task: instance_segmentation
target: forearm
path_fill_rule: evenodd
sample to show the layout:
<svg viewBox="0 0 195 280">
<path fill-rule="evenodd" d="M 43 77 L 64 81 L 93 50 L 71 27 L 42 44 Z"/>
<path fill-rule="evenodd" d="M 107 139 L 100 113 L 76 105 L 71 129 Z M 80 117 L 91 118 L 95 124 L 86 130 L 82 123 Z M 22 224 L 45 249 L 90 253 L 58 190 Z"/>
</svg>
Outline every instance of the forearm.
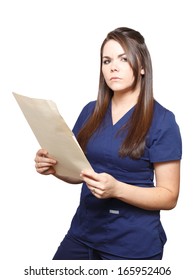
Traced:
<svg viewBox="0 0 195 280">
<path fill-rule="evenodd" d="M 149 187 L 151 188 L 139 187 L 135 186 L 126 184 L 121 182 L 118 182 L 115 194 L 115 198 L 116 198 L 122 201 L 140 208 L 148 210 L 169 210 L 175 207 L 177 202 L 177 196 L 171 192 L 168 188 L 160 187 Z"/>
<path fill-rule="evenodd" d="M 86 183 L 88 187 L 95 196 L 100 199 L 115 198 L 134 206 L 144 209 L 149 210 L 169 210 L 175 207 L 178 199 L 180 183 L 180 161 L 173 161 L 175 162 L 159 163 L 155 164 L 156 187 L 141 187 L 121 182 L 116 179 L 112 176 L 106 173 L 97 173 L 92 170 L 85 170 L 81 172 L 81 177 Z"/>
</svg>

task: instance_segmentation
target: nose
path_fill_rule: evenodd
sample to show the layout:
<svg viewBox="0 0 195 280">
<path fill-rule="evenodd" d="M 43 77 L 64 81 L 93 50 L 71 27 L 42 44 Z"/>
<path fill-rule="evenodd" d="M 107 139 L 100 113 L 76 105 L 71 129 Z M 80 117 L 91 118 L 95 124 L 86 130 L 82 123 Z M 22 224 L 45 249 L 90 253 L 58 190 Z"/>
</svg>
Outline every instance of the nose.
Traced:
<svg viewBox="0 0 195 280">
<path fill-rule="evenodd" d="M 118 72 L 119 71 L 119 67 L 117 66 L 116 62 L 114 62 L 110 64 L 112 65 L 111 66 L 110 70 L 113 74 L 113 72 Z"/>
</svg>

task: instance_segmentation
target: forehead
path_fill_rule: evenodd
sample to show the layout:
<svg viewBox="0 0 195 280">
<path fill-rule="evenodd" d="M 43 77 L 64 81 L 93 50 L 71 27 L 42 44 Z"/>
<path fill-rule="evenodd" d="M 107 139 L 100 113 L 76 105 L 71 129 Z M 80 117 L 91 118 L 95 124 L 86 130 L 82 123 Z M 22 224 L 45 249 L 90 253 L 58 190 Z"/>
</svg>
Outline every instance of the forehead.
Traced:
<svg viewBox="0 0 195 280">
<path fill-rule="evenodd" d="M 112 39 L 111 39 L 104 45 L 102 55 L 105 56 L 119 55 L 125 53 L 125 52 L 121 45 L 116 41 Z"/>
</svg>

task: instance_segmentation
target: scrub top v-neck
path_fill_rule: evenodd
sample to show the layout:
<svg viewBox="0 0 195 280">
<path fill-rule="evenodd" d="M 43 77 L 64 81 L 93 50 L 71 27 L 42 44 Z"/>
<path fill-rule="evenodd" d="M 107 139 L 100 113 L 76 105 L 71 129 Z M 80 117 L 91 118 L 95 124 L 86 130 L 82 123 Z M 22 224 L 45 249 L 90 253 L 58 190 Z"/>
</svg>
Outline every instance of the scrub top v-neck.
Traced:
<svg viewBox="0 0 195 280">
<path fill-rule="evenodd" d="M 166 241 L 166 235 L 160 221 L 160 211 L 148 211 L 128 204 L 114 198 L 106 199 L 98 199 L 90 192 L 85 183 L 83 183 L 79 206 L 73 218 L 68 234 L 92 248 L 112 254 L 117 256 L 129 258 L 143 258 L 152 256 L 161 252 Z M 153 163 L 177 160 L 181 159 L 182 149 L 181 138 L 179 128 L 175 120 L 174 114 L 155 101 L 154 117 L 151 127 L 147 136 L 145 152 L 139 160 L 134 160 L 128 157 L 121 158 L 118 153 L 121 145 L 126 135 L 120 130 L 126 123 L 131 116 L 135 107 L 132 108 L 113 125 L 110 103 L 103 121 L 100 127 L 89 140 L 86 151 L 86 155 L 95 172 L 99 173 L 103 172 L 111 175 L 119 181 L 134 185 L 138 187 L 154 187 L 154 172 Z M 93 112 L 95 105 L 95 101 L 86 105 L 83 109 L 73 129 L 76 136 L 81 128 Z"/>
</svg>

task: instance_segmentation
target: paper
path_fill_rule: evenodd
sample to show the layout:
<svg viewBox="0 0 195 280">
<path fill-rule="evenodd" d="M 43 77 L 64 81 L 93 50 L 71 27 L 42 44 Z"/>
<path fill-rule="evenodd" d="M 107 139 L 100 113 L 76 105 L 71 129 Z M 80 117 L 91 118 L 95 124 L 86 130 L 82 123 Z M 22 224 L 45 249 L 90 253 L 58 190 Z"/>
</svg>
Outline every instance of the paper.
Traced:
<svg viewBox="0 0 195 280">
<path fill-rule="evenodd" d="M 85 169 L 93 169 L 85 156 L 74 135 L 60 114 L 56 105 L 53 101 L 49 100 L 40 99 L 32 98 L 14 93 L 13 94 L 25 117 L 33 132 L 39 143 L 42 148 L 46 149 L 51 157 L 57 160 L 57 165 L 55 166 L 56 174 L 61 176 L 65 176 L 76 179 L 80 179 L 80 172 Z"/>
</svg>

